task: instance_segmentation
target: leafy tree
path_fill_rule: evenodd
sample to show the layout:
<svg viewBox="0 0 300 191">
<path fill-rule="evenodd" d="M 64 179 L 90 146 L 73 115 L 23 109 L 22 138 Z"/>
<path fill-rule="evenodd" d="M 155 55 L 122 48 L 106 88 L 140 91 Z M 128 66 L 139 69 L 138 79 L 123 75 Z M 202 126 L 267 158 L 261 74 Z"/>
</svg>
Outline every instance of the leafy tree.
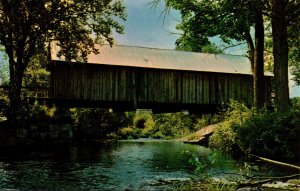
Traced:
<svg viewBox="0 0 300 191">
<path fill-rule="evenodd" d="M 42 53 L 38 53 L 33 56 L 24 74 L 23 82 L 23 86 L 26 86 L 40 88 L 45 88 L 49 87 L 50 73 L 47 69 L 48 58 L 46 52 L 40 52 Z"/>
<path fill-rule="evenodd" d="M 236 1 L 232 0 L 209 0 L 205 1 L 189 0 L 180 1 L 176 0 L 165 0 L 167 6 L 181 11 L 183 18 L 183 24 L 187 27 L 180 27 L 183 29 L 193 31 L 191 37 L 197 36 L 204 44 L 207 36 L 220 35 L 224 42 L 228 42 L 231 38 L 240 41 L 246 41 L 249 49 L 249 57 L 252 65 L 254 80 L 254 104 L 259 107 L 263 103 L 261 99 L 263 91 L 262 81 L 263 77 L 264 22 L 270 18 L 272 26 L 272 34 L 274 65 L 274 73 L 276 104 L 277 109 L 282 112 L 289 110 L 290 102 L 289 104 L 288 69 L 288 59 L 289 53 L 288 48 L 291 48 L 290 56 L 296 61 L 293 65 L 295 74 L 296 71 L 296 79 L 299 79 L 299 65 L 297 61 L 297 46 L 298 48 L 297 40 L 289 44 L 288 39 L 298 39 L 299 29 L 300 5 L 300 1 L 290 0 L 250 0 L 244 1 L 240 0 Z M 255 30 L 255 38 L 253 41 L 249 32 L 252 26 Z M 293 32 L 288 34 L 288 27 Z M 160 0 L 155 0 L 155 2 Z"/>
<path fill-rule="evenodd" d="M 177 46 L 191 49 L 202 50 L 203 46 L 210 44 L 208 38 L 219 35 L 225 43 L 231 43 L 233 39 L 239 42 L 247 42 L 249 50 L 248 55 L 252 65 L 254 80 L 254 105 L 258 107 L 262 107 L 264 102 L 263 78 L 264 68 L 263 61 L 264 39 L 263 7 L 258 0 L 250 0 L 246 1 L 238 0 L 220 0 L 222 1 L 210 0 L 205 1 L 189 0 L 180 1 L 176 0 L 165 0 L 166 6 L 171 7 L 180 11 L 182 16 L 182 22 L 177 27 L 177 29 L 184 31 L 182 36 L 177 41 Z M 252 38 L 250 32 L 252 26 L 255 30 L 255 35 L 254 39 Z M 154 3 L 160 2 L 159 0 L 155 0 Z"/>
<path fill-rule="evenodd" d="M 274 61 L 274 66 L 275 96 L 276 106 L 279 111 L 285 112 L 289 110 L 291 105 L 289 98 L 289 88 L 288 84 L 289 80 L 288 76 L 289 60 L 289 53 L 290 57 L 297 58 L 296 54 L 293 53 L 293 48 L 295 51 L 295 44 L 290 40 L 298 37 L 296 33 L 296 35 L 291 32 L 288 33 L 288 29 L 297 31 L 297 24 L 299 24 L 300 12 L 300 2 L 292 0 L 261 0 L 261 2 L 264 6 L 264 14 L 268 16 L 271 20 L 272 30 L 272 41 Z M 289 52 L 290 46 L 292 51 Z"/>
<path fill-rule="evenodd" d="M 9 68 L 7 62 L 6 64 L 7 60 L 7 55 L 5 54 L 3 54 L 3 57 L 1 61 L 0 62 L 0 85 L 5 85 L 9 83 Z M 3 48 L 0 48 L 1 53 L 2 52 L 4 51 Z"/>
<path fill-rule="evenodd" d="M 295 18 L 288 28 L 288 34 L 289 52 L 289 63 L 292 69 L 292 74 L 294 75 L 294 79 L 293 80 L 297 83 L 295 84 L 300 85 L 300 18 L 298 17 L 299 18 Z"/>
<path fill-rule="evenodd" d="M 65 56 L 66 60 L 74 59 L 83 61 L 87 61 L 87 55 L 92 52 L 99 53 L 94 44 L 96 43 L 101 44 L 106 41 L 111 45 L 113 44 L 112 29 L 119 33 L 123 33 L 123 27 L 118 24 L 117 19 L 120 18 L 124 20 L 126 16 L 121 2 L 112 0 L 58 0 L 54 1 L 50 0 L 0 0 L 0 44 L 3 45 L 8 56 L 10 72 L 10 91 L 9 95 L 10 103 L 10 113 L 9 117 L 13 119 L 20 107 L 21 99 L 20 94 L 21 90 L 21 86 L 25 71 L 29 63 L 36 52 L 45 49 L 46 43 L 52 40 L 60 47 L 59 56 Z"/>
</svg>

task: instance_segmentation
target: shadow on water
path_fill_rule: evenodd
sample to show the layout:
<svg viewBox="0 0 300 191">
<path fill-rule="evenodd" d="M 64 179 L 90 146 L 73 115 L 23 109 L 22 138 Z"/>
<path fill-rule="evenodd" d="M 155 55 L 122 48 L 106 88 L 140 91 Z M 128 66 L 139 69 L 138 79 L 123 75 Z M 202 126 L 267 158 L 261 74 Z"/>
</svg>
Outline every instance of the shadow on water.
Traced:
<svg viewBox="0 0 300 191">
<path fill-rule="evenodd" d="M 98 142 L 73 145 L 61 145 L 49 147 L 39 147 L 4 150 L 0 151 L 0 189 L 10 189 L 33 190 L 37 189 L 48 190 L 119 190 L 132 189 L 134 190 L 149 189 L 154 182 L 163 179 L 185 178 L 194 176 L 194 167 L 187 162 L 190 156 L 182 153 L 185 151 L 201 156 L 208 156 L 211 151 L 207 148 L 195 145 L 184 144 L 180 142 L 168 141 L 161 141 L 145 139 L 140 140 L 113 142 Z M 222 160 L 225 165 L 226 170 L 235 170 L 239 164 L 227 156 L 223 156 Z M 212 172 L 219 172 L 221 169 L 215 168 Z"/>
</svg>

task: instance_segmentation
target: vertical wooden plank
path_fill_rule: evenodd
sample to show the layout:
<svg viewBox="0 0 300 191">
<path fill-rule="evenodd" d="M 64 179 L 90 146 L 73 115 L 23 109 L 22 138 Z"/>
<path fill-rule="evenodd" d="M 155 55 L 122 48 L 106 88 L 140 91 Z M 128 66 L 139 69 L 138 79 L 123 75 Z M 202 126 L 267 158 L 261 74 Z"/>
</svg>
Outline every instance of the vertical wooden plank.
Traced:
<svg viewBox="0 0 300 191">
<path fill-rule="evenodd" d="M 197 77 L 195 71 L 193 74 L 193 84 L 192 82 L 194 94 L 193 99 L 193 103 L 196 104 L 197 102 Z"/>
<path fill-rule="evenodd" d="M 94 84 L 94 99 L 92 100 L 97 101 L 98 99 L 98 70 L 94 70 L 94 78 L 93 76 Z"/>
<path fill-rule="evenodd" d="M 209 82 L 208 75 L 204 73 L 203 74 L 203 102 L 204 104 L 208 104 L 209 102 Z"/>
<path fill-rule="evenodd" d="M 171 74 L 171 86 L 170 86 L 172 98 L 171 97 L 171 102 L 175 103 L 176 105 L 176 88 L 175 75 L 176 71 L 172 71 Z"/>
<path fill-rule="evenodd" d="M 189 103 L 193 103 L 193 98 L 194 94 L 193 89 L 193 73 L 191 72 L 189 72 L 188 79 L 189 93 L 190 91 L 188 98 L 189 96 Z"/>
<path fill-rule="evenodd" d="M 154 100 L 155 94 L 154 96 L 154 92 L 155 86 L 154 88 L 155 81 L 153 80 L 155 80 L 153 76 L 154 76 L 154 72 L 153 69 L 150 73 L 149 84 L 150 82 L 149 95 L 149 102 L 153 102 Z"/>
<path fill-rule="evenodd" d="M 126 101 L 126 69 L 122 69 L 120 75 L 118 79 L 119 81 L 120 86 L 119 90 L 119 94 L 121 98 L 118 98 L 122 101 Z"/>
<path fill-rule="evenodd" d="M 193 89 L 193 73 L 191 72 L 189 72 L 189 76 L 188 80 L 189 90 L 190 94 L 189 92 L 189 103 L 193 103 L 193 98 L 194 94 Z"/>
<path fill-rule="evenodd" d="M 203 88 L 203 82 L 202 75 L 200 72 L 198 75 L 198 104 L 203 104 L 203 90 L 202 92 Z"/>
<path fill-rule="evenodd" d="M 137 109 L 137 96 L 136 81 L 136 75 L 134 70 L 132 73 L 132 91 L 133 105 L 134 109 Z"/>
<path fill-rule="evenodd" d="M 180 83 L 180 78 L 179 74 L 181 74 L 177 71 L 175 72 L 174 73 L 174 85 L 175 93 L 174 91 L 175 95 L 174 94 L 175 98 L 175 101 L 176 103 L 180 103 L 179 94 L 180 90 L 179 87 L 180 89 L 179 85 L 180 87 L 179 81 Z"/>
<path fill-rule="evenodd" d="M 187 103 L 187 96 L 186 96 L 188 92 L 187 90 L 186 83 L 186 73 L 184 72 L 182 72 L 182 77 L 183 75 L 182 82 L 182 99 L 183 103 Z"/>
<path fill-rule="evenodd" d="M 114 94 L 113 89 L 113 74 L 114 72 L 111 68 L 109 75 L 110 73 L 109 78 L 109 101 L 113 101 L 113 95 L 114 97 L 113 92 Z"/>
<path fill-rule="evenodd" d="M 126 86 L 125 90 L 126 94 L 126 99 L 127 101 L 131 101 L 133 100 L 132 97 L 132 92 L 131 94 L 132 90 L 132 85 L 131 83 L 132 81 L 131 77 L 132 79 L 131 71 L 132 73 L 131 69 L 126 69 Z"/>
<path fill-rule="evenodd" d="M 190 103 L 190 94 L 189 79 L 189 74 L 187 73 L 185 73 L 185 90 L 186 88 L 185 93 L 185 97 L 186 103 Z"/>
<path fill-rule="evenodd" d="M 156 71 L 157 82 L 158 88 L 156 94 L 157 95 L 159 96 L 156 98 L 156 102 L 162 102 L 164 94 L 163 93 L 164 85 L 162 80 L 161 79 L 161 73 L 158 71 Z"/>
<path fill-rule="evenodd" d="M 193 88 L 192 85 L 192 72 L 189 72 L 187 76 L 187 79 L 188 93 L 189 91 L 188 96 L 188 103 L 191 104 L 192 102 L 193 93 L 192 88 Z"/>
<path fill-rule="evenodd" d="M 199 79 L 198 81 L 199 75 L 198 77 L 197 73 L 195 73 L 195 103 L 198 104 L 199 100 Z"/>
<path fill-rule="evenodd" d="M 104 83 L 103 80 L 103 68 L 99 73 L 99 80 L 100 84 L 99 88 L 100 92 L 99 90 L 100 100 L 103 101 L 104 99 L 103 84 Z"/>
<path fill-rule="evenodd" d="M 167 100 L 168 95 L 167 92 L 168 94 L 167 89 L 168 82 L 167 81 L 167 77 L 165 77 L 167 73 L 166 71 L 162 71 L 161 74 L 161 80 L 163 84 L 163 97 L 162 102 L 166 102 Z"/>
<path fill-rule="evenodd" d="M 210 99 L 210 104 L 216 104 L 216 92 L 215 79 L 215 75 L 216 74 L 212 73 L 210 75 L 210 95 L 211 101 Z"/>
</svg>

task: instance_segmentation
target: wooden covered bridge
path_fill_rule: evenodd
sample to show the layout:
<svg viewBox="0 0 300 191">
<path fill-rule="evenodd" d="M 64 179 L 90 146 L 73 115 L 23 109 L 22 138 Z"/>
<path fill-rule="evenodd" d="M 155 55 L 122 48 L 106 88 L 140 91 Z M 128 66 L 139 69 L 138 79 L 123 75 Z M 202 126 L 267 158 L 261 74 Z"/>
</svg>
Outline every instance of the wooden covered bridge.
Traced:
<svg viewBox="0 0 300 191">
<path fill-rule="evenodd" d="M 62 58 L 57 57 L 58 47 L 51 47 L 51 88 L 49 95 L 61 104 L 69 106 L 86 107 L 102 107 L 113 108 L 113 110 L 132 110 L 137 108 L 164 111 L 194 110 L 200 112 L 207 112 L 214 111 L 219 107 L 227 103 L 232 99 L 242 102 L 250 106 L 253 99 L 253 83 L 250 64 L 247 58 L 239 56 L 221 55 L 197 53 L 170 50 L 125 46 L 121 46 L 117 45 L 112 48 L 107 45 L 99 47 L 100 54 L 96 55 L 92 54 L 88 56 L 88 63 L 67 62 Z M 265 74 L 265 100 L 269 100 L 271 89 L 271 74 Z"/>
</svg>

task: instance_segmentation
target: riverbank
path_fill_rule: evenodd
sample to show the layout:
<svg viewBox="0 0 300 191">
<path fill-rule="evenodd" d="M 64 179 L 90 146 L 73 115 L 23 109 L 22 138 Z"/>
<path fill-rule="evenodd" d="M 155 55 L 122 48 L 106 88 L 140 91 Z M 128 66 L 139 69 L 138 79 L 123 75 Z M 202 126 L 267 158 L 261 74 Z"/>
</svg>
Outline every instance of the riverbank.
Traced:
<svg viewBox="0 0 300 191">
<path fill-rule="evenodd" d="M 209 138 L 214 132 L 218 124 L 213 124 L 215 125 L 210 125 L 202 128 L 199 130 L 184 137 L 177 139 L 179 141 L 183 141 L 184 143 L 195 144 L 201 145 L 204 146 L 208 146 L 209 144 Z"/>
</svg>

